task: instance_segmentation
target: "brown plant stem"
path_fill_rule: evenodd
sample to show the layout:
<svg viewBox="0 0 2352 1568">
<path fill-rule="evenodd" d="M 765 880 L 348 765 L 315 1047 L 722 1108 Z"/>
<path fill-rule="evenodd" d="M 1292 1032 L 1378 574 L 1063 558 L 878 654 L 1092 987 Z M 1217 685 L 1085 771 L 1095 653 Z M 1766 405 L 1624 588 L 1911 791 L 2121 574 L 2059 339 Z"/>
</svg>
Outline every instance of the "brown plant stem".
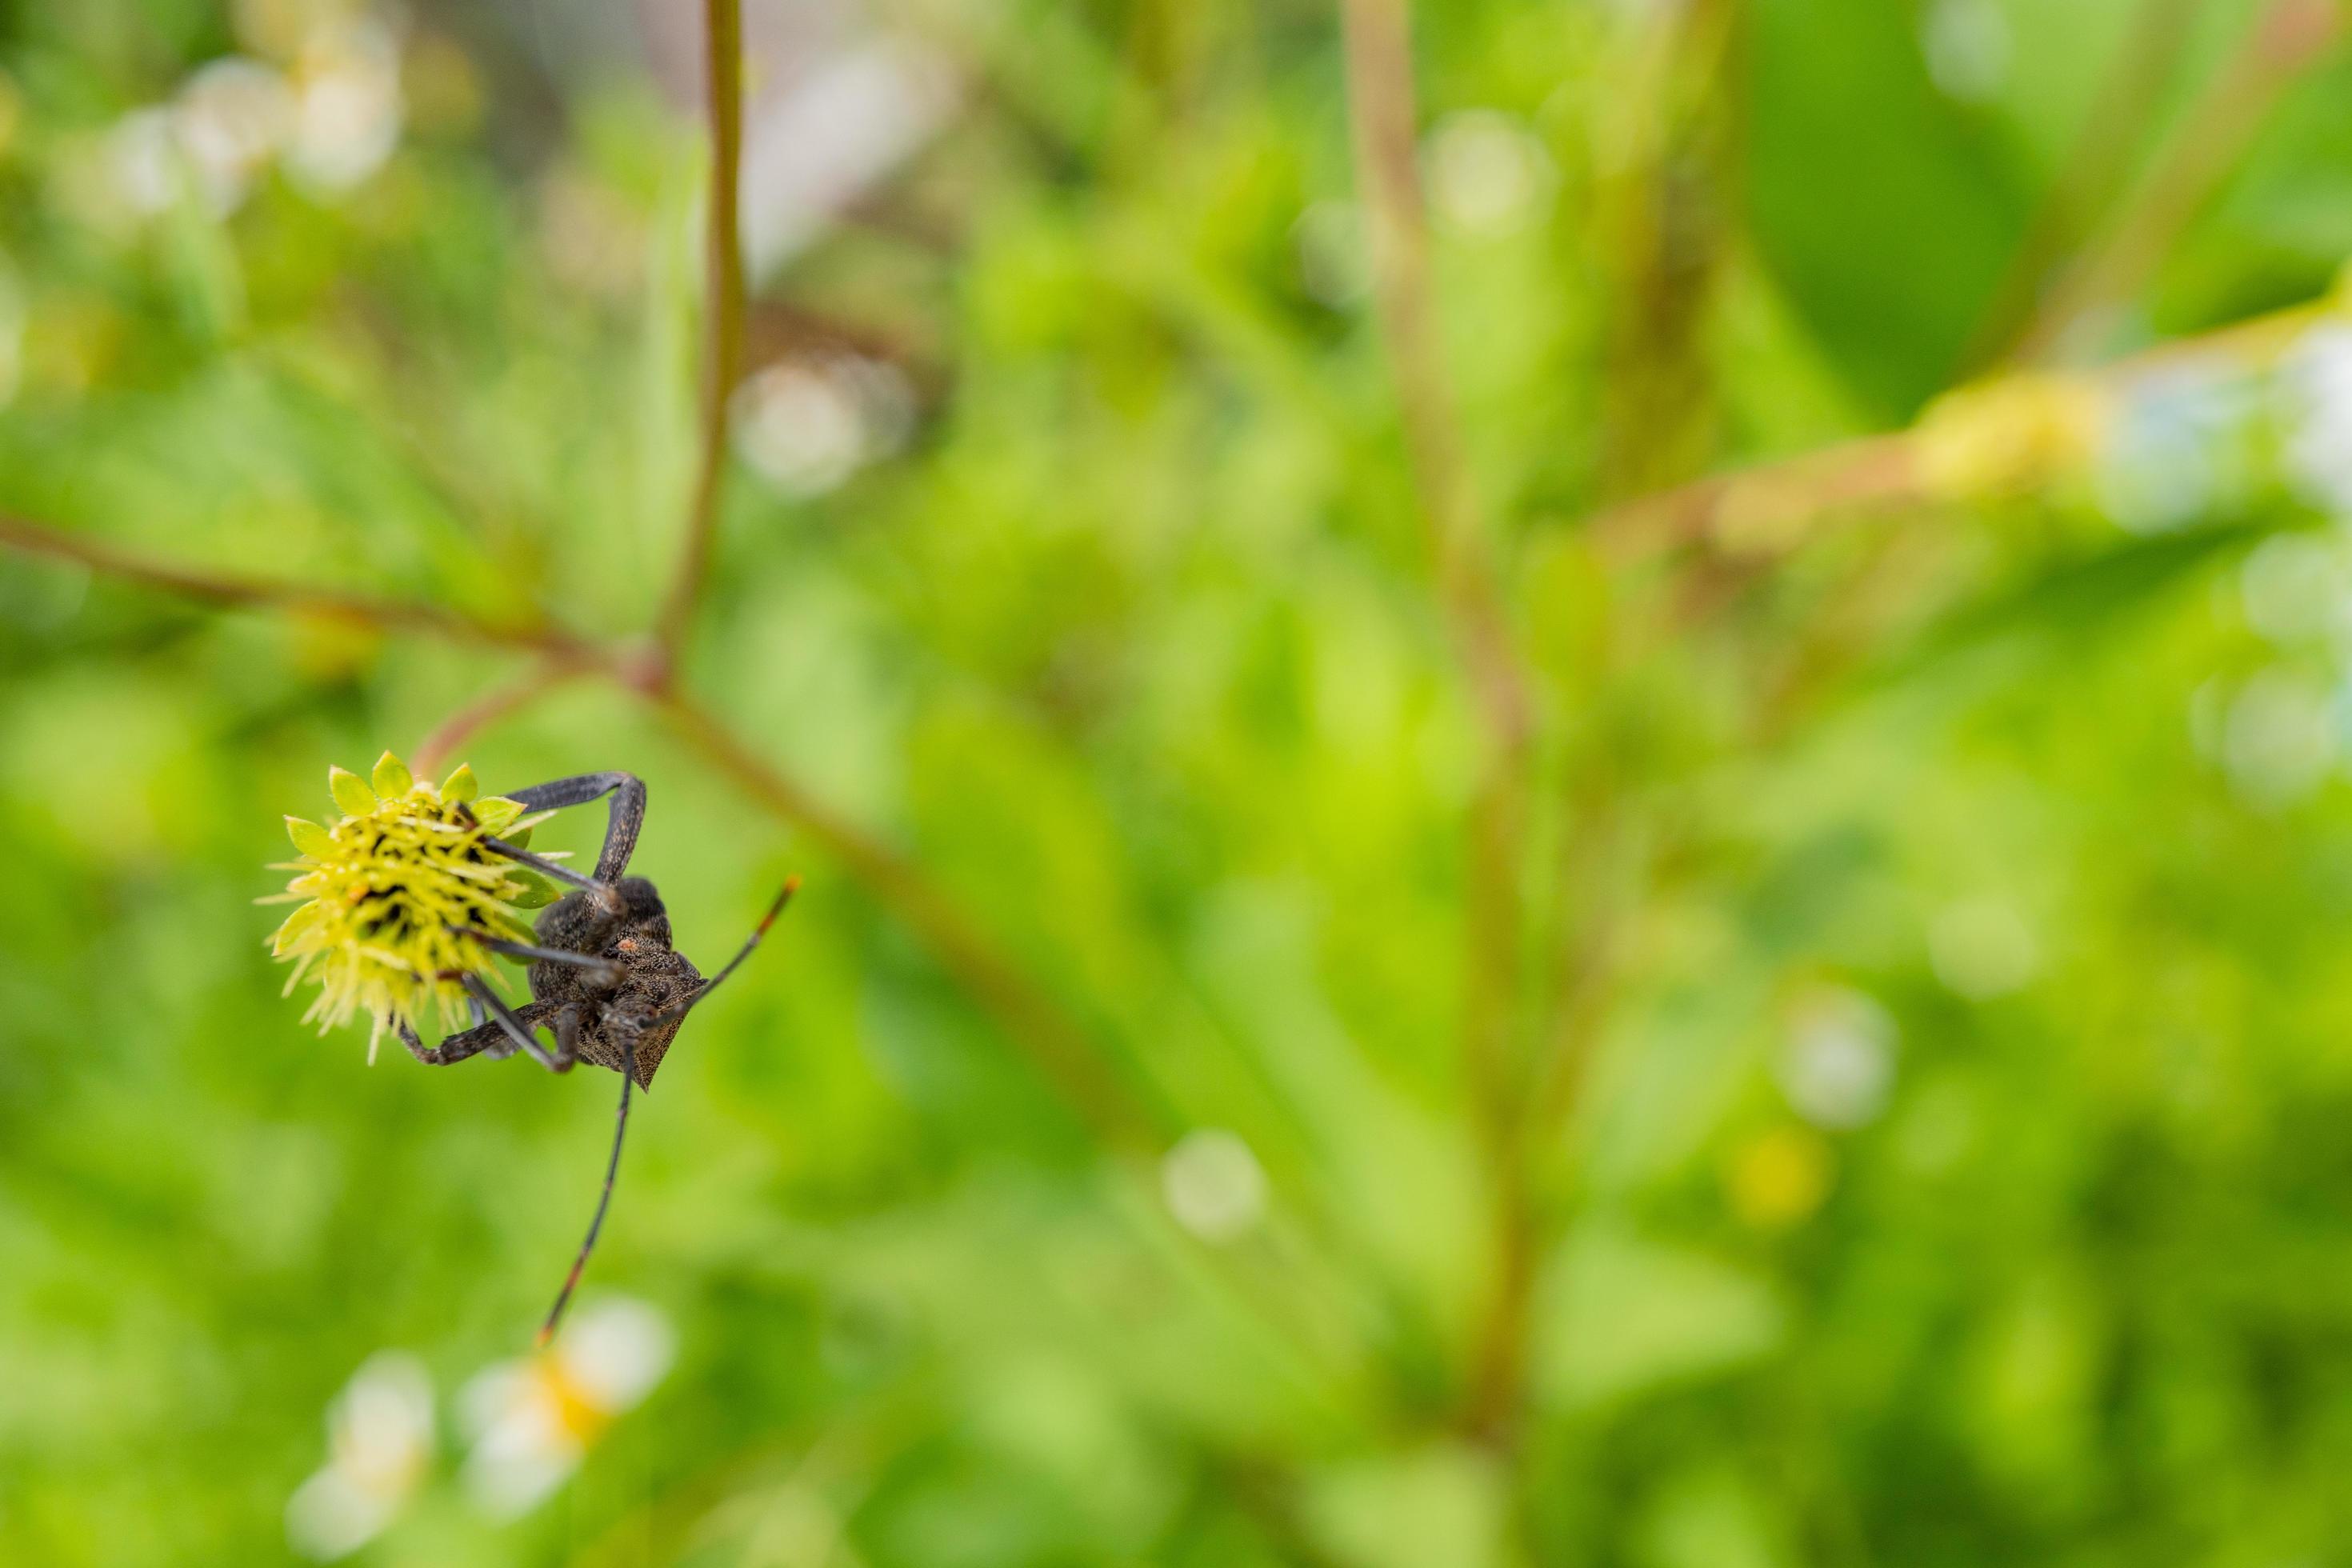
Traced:
<svg viewBox="0 0 2352 1568">
<path fill-rule="evenodd" d="M 380 628 L 425 631 L 462 642 L 523 649 L 566 660 L 592 661 L 597 657 L 593 645 L 550 622 L 498 623 L 436 604 L 378 597 L 221 573 L 160 560 L 122 547 L 0 514 L 0 544 L 22 552 L 75 563 L 110 576 L 143 584 L 207 603 L 232 608 L 266 608 Z"/>
<path fill-rule="evenodd" d="M 446 761 L 480 730 L 512 716 L 563 683 L 589 673 L 584 667 L 572 663 L 547 662 L 536 667 L 512 682 L 494 687 L 449 715 L 420 742 L 414 758 L 415 769 L 422 775 L 436 775 Z"/>
<path fill-rule="evenodd" d="M 2062 279 L 2025 331 L 2016 349 L 2018 358 L 2042 359 L 2054 353 L 2075 322 L 2129 296 L 2143 285 L 2182 232 L 2218 192 L 2284 92 L 2329 55 L 2347 26 L 2346 8 L 2336 0 L 2272 0 L 2234 54 L 2188 112 L 2110 237 Z"/>
<path fill-rule="evenodd" d="M 481 622 L 436 605 L 359 597 L 297 585 L 216 575 L 161 563 L 16 519 L 0 515 L 0 544 L 215 605 L 324 616 L 385 629 L 416 629 L 457 640 L 527 648 L 548 656 L 541 668 L 460 709 L 426 738 L 420 752 L 438 758 L 482 726 L 510 715 L 562 682 L 602 671 L 642 695 L 679 735 L 779 818 L 802 829 L 877 896 L 934 954 L 949 975 L 989 1014 L 1109 1146 L 1155 1153 L 1166 1140 L 1161 1120 L 1106 1068 L 1080 1024 L 1002 952 L 988 932 L 913 863 L 830 810 L 790 777 L 767 763 L 689 694 L 621 656 L 553 628 L 512 628 Z"/>
<path fill-rule="evenodd" d="M 1527 818 L 1525 792 L 1534 716 L 1484 540 L 1440 339 L 1418 163 L 1414 80 L 1406 0 L 1343 0 L 1344 47 L 1354 158 L 1370 221 L 1374 296 L 1421 517 L 1445 613 L 1490 748 L 1468 823 L 1464 1061 L 1492 1194 L 1493 1271 L 1465 1400 L 1465 1425 L 1499 1447 L 1510 1442 L 1535 1240 L 1520 1138 L 1520 1094 L 1512 1040 L 1524 925 L 1518 857 Z"/>
<path fill-rule="evenodd" d="M 707 585 L 719 520 L 728 452 L 732 395 L 741 375 L 747 310 L 740 229 L 740 176 L 742 114 L 740 0 L 705 0 L 708 109 L 712 142 L 706 257 L 707 295 L 698 461 L 683 545 L 676 577 L 656 623 L 656 639 L 665 661 L 674 664 Z"/>
<path fill-rule="evenodd" d="M 1830 522 L 1921 503 L 1930 499 L 1927 471 L 1918 461 L 1921 433 L 1932 411 L 1907 429 L 1864 437 L 1701 479 L 1603 509 L 1587 518 L 1585 533 L 1607 559 L 1620 565 L 1684 550 L 1709 550 L 1761 558 L 1786 554 L 1813 539 Z M 2114 388 L 2177 363 L 2232 359 L 2251 372 L 2277 356 L 2311 327 L 2339 310 L 2336 301 L 2324 299 L 2153 347 L 2086 374 Z"/>
<path fill-rule="evenodd" d="M 2014 353 L 2021 333 L 2032 330 L 2036 305 L 2058 271 L 2116 199 L 2127 177 L 2131 157 L 2145 141 L 2188 43 L 2201 0 L 2147 0 L 2095 96 L 2065 162 L 2043 197 L 1961 362 L 1965 374 L 1976 374 Z"/>
<path fill-rule="evenodd" d="M 1531 729 L 1531 708 L 1511 645 L 1507 618 L 1478 527 L 1476 507 L 1438 332 L 1415 135 L 1413 79 L 1405 0 L 1344 0 L 1345 42 L 1354 154 L 1371 221 L 1375 299 L 1412 468 L 1419 509 L 1446 609 L 1477 699 L 1503 750 L 1522 752 Z"/>
<path fill-rule="evenodd" d="M 1591 200 L 1610 291 L 1605 327 L 1601 485 L 1610 497 L 1643 493 L 1703 470 L 1717 436 L 1718 412 L 1709 329 L 1734 222 L 1742 111 L 1741 74 L 1735 67 L 1743 15 L 1738 0 L 1690 0 L 1640 12 L 1613 111 L 1624 121 L 1625 150 L 1602 155 Z"/>
</svg>

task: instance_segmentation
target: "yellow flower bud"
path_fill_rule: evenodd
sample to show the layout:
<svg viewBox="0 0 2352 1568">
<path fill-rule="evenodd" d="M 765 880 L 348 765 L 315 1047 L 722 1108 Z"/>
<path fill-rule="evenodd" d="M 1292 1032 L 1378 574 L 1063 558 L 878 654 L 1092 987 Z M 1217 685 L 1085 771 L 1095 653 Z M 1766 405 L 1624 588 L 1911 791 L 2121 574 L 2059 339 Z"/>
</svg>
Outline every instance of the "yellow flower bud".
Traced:
<svg viewBox="0 0 2352 1568">
<path fill-rule="evenodd" d="M 299 905 L 270 940 L 274 956 L 296 963 L 287 993 L 308 978 L 320 988 L 305 1016 L 325 1031 L 364 1011 L 375 1025 L 370 1046 L 394 1019 L 415 1025 L 433 1002 L 454 1027 L 467 1017 L 462 975 L 488 969 L 488 953 L 475 938 L 488 935 L 529 942 L 533 934 L 520 910 L 547 902 L 552 890 L 544 880 L 484 846 L 487 837 L 527 834 L 532 818 L 520 803 L 501 797 L 475 798 L 478 787 L 469 769 L 460 767 L 442 788 L 415 779 L 403 760 L 387 751 L 373 769 L 373 784 L 341 767 L 331 770 L 330 787 L 343 816 L 331 827 L 289 816 L 287 832 L 302 858 L 281 868 L 296 872 L 285 894 L 260 901 Z"/>
</svg>

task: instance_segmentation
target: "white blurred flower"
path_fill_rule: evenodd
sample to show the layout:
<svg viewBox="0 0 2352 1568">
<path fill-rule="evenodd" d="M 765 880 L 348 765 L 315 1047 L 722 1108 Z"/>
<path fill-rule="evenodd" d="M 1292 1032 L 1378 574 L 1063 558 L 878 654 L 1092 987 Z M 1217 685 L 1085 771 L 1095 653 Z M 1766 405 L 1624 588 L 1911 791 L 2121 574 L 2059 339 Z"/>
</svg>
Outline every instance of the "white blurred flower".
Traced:
<svg viewBox="0 0 2352 1568">
<path fill-rule="evenodd" d="M 2014 992 L 2030 981 L 2039 966 L 2039 952 L 2032 932 L 2014 909 L 2000 900 L 1980 898 L 1958 901 L 1938 911 L 1929 924 L 1928 938 L 1930 963 L 1938 978 L 1953 992 L 1974 1000 L 1984 1000 Z"/>
<path fill-rule="evenodd" d="M 2352 516 L 2352 327 L 2334 323 L 2318 326 L 2305 333 L 2282 363 L 2278 378 L 2284 404 L 2285 464 L 2290 483 L 2310 501 L 2336 516 Z"/>
<path fill-rule="evenodd" d="M 1353 304 L 1369 293 L 1370 272 L 1367 237 L 1361 213 L 1353 203 L 1328 199 L 1310 204 L 1292 228 L 1302 283 L 1307 293 L 1320 303 L 1337 310 Z"/>
<path fill-rule="evenodd" d="M 767 367 L 746 382 L 737 394 L 736 440 L 747 462 L 780 489 L 795 495 L 815 495 L 836 488 L 859 468 L 899 447 L 911 429 L 914 408 L 913 392 L 897 367 L 856 354 L 833 353 L 793 358 Z"/>
<path fill-rule="evenodd" d="M 2337 512 L 2352 512 L 2352 327 L 2329 322 L 2308 331 L 2284 360 L 2279 374 L 2288 430 L 2287 455 L 2290 475 L 2314 500 Z"/>
<path fill-rule="evenodd" d="M 394 35 L 378 20 L 321 15 L 306 16 L 307 38 L 290 75 L 260 59 L 236 54 L 208 62 L 188 77 L 169 105 L 128 113 L 107 133 L 105 156 L 117 199 L 134 216 L 162 213 L 178 199 L 184 180 L 210 215 L 224 218 L 244 203 L 258 175 L 275 162 L 314 190 L 337 191 L 356 184 L 381 165 L 397 144 L 402 115 L 399 48 Z"/>
<path fill-rule="evenodd" d="M 499 1518 L 520 1516 L 543 1500 L 576 1470 L 587 1449 L 618 1415 L 640 1404 L 667 1373 L 674 1358 L 675 1338 L 667 1320 L 655 1307 L 635 1300 L 610 1298 L 577 1310 L 548 1351 L 487 1368 L 471 1381 L 460 1395 L 461 1414 L 474 1439 L 464 1479 L 478 1505 Z"/>
<path fill-rule="evenodd" d="M 1254 1227 L 1263 1216 L 1266 1194 L 1265 1174 L 1247 1144 L 1237 1134 L 1220 1129 L 1200 1129 L 1188 1133 L 1172 1147 L 1161 1163 L 1162 1196 L 1179 1225 L 1205 1240 L 1219 1243 L 1237 1238 Z"/>
<path fill-rule="evenodd" d="M 2125 388 L 2103 437 L 2094 481 L 2102 509 L 2121 527 L 2135 533 L 2152 533 L 2180 527 L 2208 514 L 2242 503 L 2254 488 L 2250 435 L 2258 402 L 2248 381 L 2216 370 L 2190 369 L 2147 378 Z"/>
<path fill-rule="evenodd" d="M 274 68 L 249 58 L 231 56 L 205 64 L 184 83 L 171 110 L 173 132 L 208 212 L 224 216 L 243 204 L 256 176 L 279 151 L 292 121 L 293 99 L 283 78 Z"/>
<path fill-rule="evenodd" d="M 180 154 L 171 114 L 162 109 L 146 109 L 124 115 L 105 135 L 105 161 L 118 195 L 130 210 L 143 216 L 161 212 L 172 205 L 180 177 Z"/>
<path fill-rule="evenodd" d="M 1836 1130 L 1857 1128 L 1875 1119 L 1885 1109 L 1893 1083 L 1897 1027 L 1892 1016 L 1874 998 L 1849 989 L 1832 986 L 1808 996 L 1797 1009 L 1788 1038 L 1775 1064 L 1775 1075 L 1791 1108 L 1815 1126 Z"/>
<path fill-rule="evenodd" d="M 1517 118 L 1490 110 L 1471 110 L 1447 115 L 1429 135 L 1425 156 L 1432 204 L 1439 216 L 1459 232 L 1486 238 L 1520 232 L 1538 216 L 1556 183 L 1554 166 L 1541 142 Z"/>
<path fill-rule="evenodd" d="M 1921 20 L 1921 47 L 1929 76 L 1938 89 L 1950 98 L 1968 102 L 1985 102 L 1998 97 L 2008 80 L 2012 55 L 2012 38 L 2008 20 L 1994 0 L 1931 0 Z"/>
<path fill-rule="evenodd" d="M 881 182 L 929 142 L 955 110 L 961 89 L 953 64 L 946 56 L 906 39 L 885 39 L 815 59 L 787 91 L 753 96 L 744 132 L 742 228 L 746 264 L 754 278 L 769 275 L 823 235 L 839 213 Z"/>
<path fill-rule="evenodd" d="M 369 17 L 342 26 L 320 28 L 304 50 L 296 72 L 296 113 L 285 160 L 289 174 L 316 189 L 333 193 L 356 185 L 380 168 L 397 146 L 404 117 L 398 41 L 388 26 Z"/>
<path fill-rule="evenodd" d="M 319 1562 L 349 1555 L 382 1532 L 411 1500 L 425 1475 L 434 1449 L 433 1394 L 427 1372 L 416 1357 L 388 1351 L 373 1356 L 362 1365 L 328 1409 L 330 1460 L 289 1499 L 285 1522 L 289 1542 L 297 1552 Z"/>
<path fill-rule="evenodd" d="M 14 400 L 22 382 L 24 344 L 27 318 L 22 289 L 5 263 L 0 263 L 0 409 L 4 409 Z"/>
<path fill-rule="evenodd" d="M 2240 689 L 2227 709 L 2221 739 L 2223 765 L 2237 794 L 2262 807 L 2280 807 L 2309 795 L 2322 783 L 2336 758 L 2338 744 L 2331 696 L 2317 681 L 2292 670 L 2275 668 L 2257 673 Z"/>
<path fill-rule="evenodd" d="M 2308 533 L 2284 533 L 2267 539 L 2247 556 L 2240 574 L 2241 596 L 2249 626 L 2265 637 L 2280 644 L 2319 636 L 2345 626 L 2347 607 L 2352 607 L 2352 567 L 2342 542 L 2331 536 Z"/>
</svg>

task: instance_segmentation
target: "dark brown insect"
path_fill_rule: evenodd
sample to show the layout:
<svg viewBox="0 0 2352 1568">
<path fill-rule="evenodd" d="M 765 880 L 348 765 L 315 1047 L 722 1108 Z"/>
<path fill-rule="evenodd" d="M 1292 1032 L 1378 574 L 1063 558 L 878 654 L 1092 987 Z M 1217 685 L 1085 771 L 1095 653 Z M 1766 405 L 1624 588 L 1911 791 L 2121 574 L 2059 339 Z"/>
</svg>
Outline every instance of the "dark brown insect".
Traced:
<svg viewBox="0 0 2352 1568">
<path fill-rule="evenodd" d="M 645 784 L 632 774 L 615 772 L 581 775 L 513 792 L 510 797 L 531 810 L 561 809 L 613 795 L 605 839 L 593 877 L 586 877 L 502 840 L 487 839 L 488 847 L 570 886 L 572 889 L 542 913 L 535 925 L 538 944 L 520 943 L 456 927 L 492 952 L 528 961 L 531 1001 L 513 1008 L 477 973 L 455 975 L 474 1003 L 477 1025 L 427 1047 L 405 1020 L 393 1020 L 399 1036 L 416 1058 L 431 1066 L 452 1065 L 478 1055 L 499 1059 L 521 1052 L 559 1074 L 583 1061 L 613 1069 L 624 1078 L 612 1152 L 602 1194 L 579 1256 L 540 1334 L 542 1342 L 553 1332 L 598 1237 L 616 1173 L 633 1086 L 647 1089 L 688 1014 L 755 950 L 798 885 L 788 880 L 737 954 L 709 980 L 675 948 L 666 908 L 651 880 L 624 875 L 645 817 Z M 542 1026 L 555 1035 L 552 1051 L 536 1038 Z"/>
</svg>

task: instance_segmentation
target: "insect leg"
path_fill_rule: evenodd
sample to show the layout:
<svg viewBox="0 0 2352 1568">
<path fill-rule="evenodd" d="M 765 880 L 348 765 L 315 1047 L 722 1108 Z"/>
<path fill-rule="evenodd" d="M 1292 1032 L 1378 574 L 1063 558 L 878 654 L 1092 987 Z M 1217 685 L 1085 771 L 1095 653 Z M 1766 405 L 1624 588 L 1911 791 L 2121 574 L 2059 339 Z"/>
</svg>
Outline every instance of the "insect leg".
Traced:
<svg viewBox="0 0 2352 1568">
<path fill-rule="evenodd" d="M 535 1038 L 532 1026 L 541 1020 L 536 1016 L 528 1022 L 521 1018 L 477 974 L 467 973 L 461 982 L 468 993 L 489 1011 L 499 1026 L 514 1044 L 551 1071 L 562 1070 Z M 489 1033 L 489 1026 L 484 1026 L 480 1033 Z M 526 1011 L 538 1011 L 535 1004 Z"/>
<path fill-rule="evenodd" d="M 446 1037 L 438 1045 L 429 1047 L 425 1046 L 411 1025 L 404 1019 L 394 1018 L 392 1022 L 401 1041 L 419 1061 L 428 1065 L 454 1065 L 507 1042 L 502 1027 L 495 1025 L 478 1026 Z"/>
<path fill-rule="evenodd" d="M 600 971 L 606 984 L 617 984 L 624 975 L 618 965 L 599 957 L 565 949 L 552 949 L 491 936 L 470 928 L 452 925 L 447 928 L 454 933 L 469 937 L 485 949 L 513 958 L 549 963 Z"/>
<path fill-rule="evenodd" d="M 553 1071 L 568 1072 L 578 1059 L 581 1028 L 579 1009 L 576 1005 L 566 1004 L 559 1008 L 553 1019 L 558 1043 Z"/>
<path fill-rule="evenodd" d="M 583 875 L 551 859 L 539 856 L 500 838 L 486 837 L 482 842 L 485 847 L 567 885 L 592 892 L 603 891 L 607 898 L 614 898 L 608 884 Z"/>
<path fill-rule="evenodd" d="M 624 772 L 607 772 L 574 776 L 512 792 L 509 797 L 533 810 L 550 810 L 586 804 L 610 792 L 614 796 L 609 810 L 607 832 L 594 872 L 595 880 L 607 883 L 617 881 L 628 866 L 646 810 L 646 789 L 640 778 Z"/>
</svg>

